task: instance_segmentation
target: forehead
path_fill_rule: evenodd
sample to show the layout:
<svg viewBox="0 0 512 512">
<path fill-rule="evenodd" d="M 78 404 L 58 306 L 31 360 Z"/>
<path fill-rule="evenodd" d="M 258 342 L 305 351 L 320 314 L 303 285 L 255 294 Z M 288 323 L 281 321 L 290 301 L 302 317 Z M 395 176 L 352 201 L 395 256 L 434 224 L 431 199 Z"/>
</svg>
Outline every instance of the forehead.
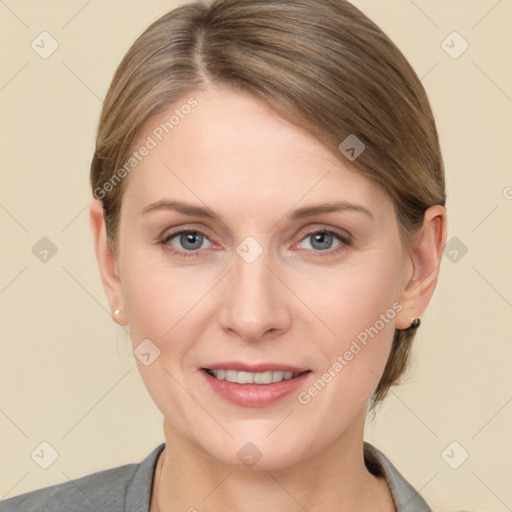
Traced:
<svg viewBox="0 0 512 512">
<path fill-rule="evenodd" d="M 302 206 L 321 199 L 339 199 L 371 205 L 377 215 L 388 213 L 393 206 L 384 191 L 370 180 L 351 170 L 345 162 L 343 156 L 333 154 L 311 134 L 290 124 L 275 114 L 264 104 L 249 94 L 218 87 L 211 87 L 205 92 L 194 92 L 172 105 L 165 111 L 152 118 L 143 126 L 134 145 L 135 150 L 145 144 L 152 147 L 130 173 L 123 200 L 130 203 L 131 209 L 138 209 L 166 197 L 180 197 L 221 208 L 237 206 L 238 210 L 257 215 L 274 210 L 281 205 L 290 208 L 299 201 Z"/>
</svg>

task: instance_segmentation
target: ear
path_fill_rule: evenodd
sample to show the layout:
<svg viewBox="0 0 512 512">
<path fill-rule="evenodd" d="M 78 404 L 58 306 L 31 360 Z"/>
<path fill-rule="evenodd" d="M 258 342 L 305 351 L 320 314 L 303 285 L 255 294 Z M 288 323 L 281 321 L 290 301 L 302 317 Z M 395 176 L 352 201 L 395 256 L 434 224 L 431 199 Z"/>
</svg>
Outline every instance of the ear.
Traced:
<svg viewBox="0 0 512 512">
<path fill-rule="evenodd" d="M 408 329 L 412 320 L 421 316 L 430 302 L 437 283 L 442 256 L 446 243 L 447 230 L 446 209 L 440 205 L 434 205 L 426 210 L 422 227 L 413 240 L 412 248 L 407 252 L 411 262 L 406 266 L 410 269 L 404 277 L 404 282 L 398 302 L 404 307 L 396 317 L 395 328 L 400 329 Z"/>
<path fill-rule="evenodd" d="M 100 272 L 102 283 L 109 303 L 110 311 L 120 310 L 119 315 L 112 315 L 113 319 L 121 325 L 126 325 L 124 305 L 121 283 L 119 276 L 118 264 L 113 250 L 107 241 L 103 204 L 101 201 L 96 198 L 92 200 L 90 207 L 90 219 L 94 242 L 96 256 Z"/>
</svg>

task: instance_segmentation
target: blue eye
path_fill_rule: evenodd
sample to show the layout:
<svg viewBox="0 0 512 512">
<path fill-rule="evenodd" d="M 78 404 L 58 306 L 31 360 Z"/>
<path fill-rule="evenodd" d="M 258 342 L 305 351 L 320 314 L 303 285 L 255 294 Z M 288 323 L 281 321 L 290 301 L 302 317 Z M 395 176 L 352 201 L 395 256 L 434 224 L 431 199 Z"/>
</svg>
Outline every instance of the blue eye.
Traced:
<svg viewBox="0 0 512 512">
<path fill-rule="evenodd" d="M 350 240 L 332 231 L 326 230 L 319 230 L 308 233 L 301 241 L 309 240 L 309 247 L 306 249 L 312 249 L 315 256 L 326 256 L 334 254 L 350 245 Z M 338 241 L 333 250 L 332 248 L 335 241 Z"/>
<path fill-rule="evenodd" d="M 179 245 L 186 250 L 173 249 L 171 246 L 171 252 L 187 257 L 196 255 L 195 254 L 201 247 L 204 241 L 208 239 L 205 234 L 198 230 L 184 230 L 166 235 L 160 243 L 165 246 L 172 245 L 171 242 L 174 239 L 178 239 Z"/>
<path fill-rule="evenodd" d="M 158 243 L 173 253 L 181 257 L 194 257 L 200 255 L 200 249 L 211 247 L 211 242 L 204 232 L 197 230 L 183 230 L 165 235 L 163 239 Z M 309 240 L 309 247 L 305 248 L 312 251 L 314 256 L 324 256 L 333 255 L 351 244 L 349 239 L 329 230 L 316 230 L 308 233 L 301 241 Z M 204 241 L 208 241 L 209 246 L 203 247 Z M 337 242 L 333 249 L 333 243 Z M 171 242 L 176 239 L 176 242 Z"/>
<path fill-rule="evenodd" d="M 322 251 L 331 248 L 334 241 L 335 241 L 335 235 L 331 232 L 324 231 L 321 231 L 313 233 L 307 235 L 304 240 L 310 240 L 310 244 L 313 249 Z"/>
</svg>

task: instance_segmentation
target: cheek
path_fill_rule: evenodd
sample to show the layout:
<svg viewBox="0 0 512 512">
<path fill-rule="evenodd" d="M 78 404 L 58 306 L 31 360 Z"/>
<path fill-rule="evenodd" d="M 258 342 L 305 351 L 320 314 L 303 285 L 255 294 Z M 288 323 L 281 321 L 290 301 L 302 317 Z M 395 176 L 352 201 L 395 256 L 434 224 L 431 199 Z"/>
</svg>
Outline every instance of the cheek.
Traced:
<svg viewBox="0 0 512 512">
<path fill-rule="evenodd" d="M 399 294 L 401 273 L 400 260 L 395 258 L 399 253 L 391 250 L 387 256 L 383 253 L 371 263 L 367 261 L 363 264 L 343 267 L 316 281 L 318 285 L 313 288 L 303 279 L 303 288 L 297 293 L 305 297 L 318 317 L 328 329 L 322 329 L 325 334 L 318 342 L 316 351 L 318 366 L 322 369 L 319 376 L 326 375 L 324 380 L 333 394 L 331 399 L 344 404 L 344 408 L 350 403 L 360 405 L 368 399 L 377 385 L 389 356 L 394 333 L 395 317 L 402 307 L 397 300 Z"/>
<path fill-rule="evenodd" d="M 204 276 L 200 277 L 189 268 L 170 265 L 160 253 L 158 249 L 153 247 L 148 250 L 138 248 L 135 243 L 134 250 L 126 251 L 121 263 L 121 268 L 125 270 L 122 275 L 123 294 L 126 306 L 129 325 L 134 343 L 141 337 L 152 337 L 156 340 L 162 340 L 173 335 L 180 326 L 182 319 L 188 320 L 198 302 L 207 291 L 207 280 Z"/>
<path fill-rule="evenodd" d="M 199 302 L 202 296 L 206 293 L 202 288 L 206 287 L 206 279 L 190 272 L 186 273 L 176 267 L 171 267 L 160 260 L 151 259 L 151 253 L 134 250 L 124 257 L 121 267 L 125 269 L 122 279 L 128 321 L 133 348 L 137 353 L 139 345 L 146 352 L 159 354 L 146 366 L 142 358 L 137 361 L 138 370 L 150 395 L 157 406 L 163 413 L 173 418 L 173 423 L 180 425 L 183 431 L 192 432 L 195 424 L 203 424 L 201 410 L 190 406 L 190 397 L 183 386 L 183 377 L 182 364 L 193 339 L 197 339 L 200 334 L 200 325 L 196 318 L 201 309 Z"/>
<path fill-rule="evenodd" d="M 344 340 L 355 337 L 367 327 L 374 325 L 377 320 L 391 308 L 391 312 L 386 316 L 393 320 L 395 311 L 392 307 L 399 295 L 401 272 L 399 262 L 393 251 L 388 255 L 384 252 L 376 253 L 362 261 L 328 269 L 319 269 L 315 275 L 303 276 L 297 275 L 294 281 L 294 290 L 304 301 L 323 324 L 330 329 L 325 331 L 333 341 L 337 339 Z"/>
</svg>

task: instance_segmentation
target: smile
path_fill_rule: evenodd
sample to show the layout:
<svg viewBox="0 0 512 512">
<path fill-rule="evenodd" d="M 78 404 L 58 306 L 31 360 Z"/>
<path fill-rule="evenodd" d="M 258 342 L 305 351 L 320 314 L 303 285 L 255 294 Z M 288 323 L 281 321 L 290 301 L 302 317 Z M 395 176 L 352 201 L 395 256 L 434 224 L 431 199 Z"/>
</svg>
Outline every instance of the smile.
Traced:
<svg viewBox="0 0 512 512">
<path fill-rule="evenodd" d="M 260 384 L 264 385 L 282 382 L 284 380 L 288 380 L 300 376 L 302 372 L 280 371 L 269 371 L 253 373 L 254 372 L 240 371 L 229 369 L 205 369 L 208 373 L 217 379 L 233 383 L 244 384 Z"/>
</svg>

